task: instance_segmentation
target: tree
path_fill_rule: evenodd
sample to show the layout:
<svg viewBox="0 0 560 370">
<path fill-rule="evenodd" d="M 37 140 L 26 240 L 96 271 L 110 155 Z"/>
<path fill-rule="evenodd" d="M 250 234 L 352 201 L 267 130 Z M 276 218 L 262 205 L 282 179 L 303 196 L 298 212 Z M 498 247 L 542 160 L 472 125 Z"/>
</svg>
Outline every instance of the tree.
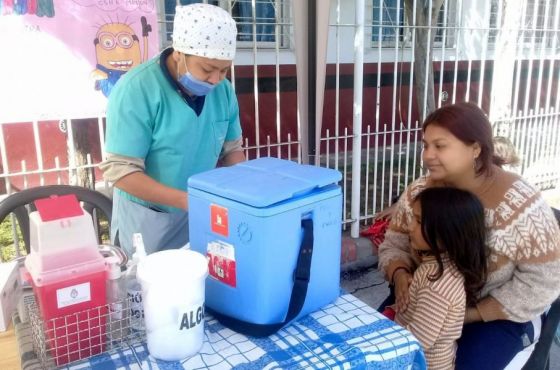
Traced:
<svg viewBox="0 0 560 370">
<path fill-rule="evenodd" d="M 433 61 L 432 63 L 433 47 L 436 33 L 432 27 L 436 24 L 438 15 L 443 4 L 444 0 L 416 0 L 416 8 L 414 8 L 414 0 L 405 0 L 405 11 L 409 25 L 413 26 L 412 30 L 414 43 L 414 63 L 413 67 L 414 79 L 414 83 L 416 87 L 417 107 L 422 121 L 428 113 L 436 109 L 434 90 Z"/>
</svg>

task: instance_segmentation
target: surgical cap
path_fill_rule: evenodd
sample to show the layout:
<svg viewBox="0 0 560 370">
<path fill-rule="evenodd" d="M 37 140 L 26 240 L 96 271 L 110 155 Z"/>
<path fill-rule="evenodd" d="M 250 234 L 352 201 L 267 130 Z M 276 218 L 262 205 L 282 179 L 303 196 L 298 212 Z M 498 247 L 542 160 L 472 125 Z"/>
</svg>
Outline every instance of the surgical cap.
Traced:
<svg viewBox="0 0 560 370">
<path fill-rule="evenodd" d="M 219 7 L 207 4 L 198 3 L 184 6 L 177 6 L 174 20 L 173 37 L 173 48 L 181 53 L 214 59 L 225 60 L 233 60 L 235 56 L 237 31 L 236 24 L 228 12 Z"/>
</svg>

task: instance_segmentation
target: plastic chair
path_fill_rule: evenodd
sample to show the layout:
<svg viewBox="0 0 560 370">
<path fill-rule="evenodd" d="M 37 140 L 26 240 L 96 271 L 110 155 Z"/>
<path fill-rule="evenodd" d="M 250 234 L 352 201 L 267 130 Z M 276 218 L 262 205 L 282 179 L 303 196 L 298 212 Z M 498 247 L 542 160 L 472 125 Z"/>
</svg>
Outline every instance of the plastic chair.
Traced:
<svg viewBox="0 0 560 370">
<path fill-rule="evenodd" d="M 60 195 L 75 194 L 78 200 L 82 202 L 85 210 L 93 216 L 97 227 L 96 230 L 99 230 L 99 223 L 94 210 L 100 210 L 107 218 L 110 222 L 112 214 L 112 200 L 100 192 L 79 186 L 63 185 L 50 185 L 48 186 L 41 186 L 23 190 L 10 195 L 0 202 L 0 224 L 10 213 L 14 213 L 18 221 L 27 253 L 31 252 L 30 251 L 29 213 L 35 210 L 34 201 L 38 199 L 46 198 L 53 195 Z M 98 242 L 101 243 L 101 236 L 98 231 Z"/>
<path fill-rule="evenodd" d="M 526 363 L 521 370 L 548 370 L 550 365 L 550 349 L 556 333 L 556 330 L 560 322 L 560 296 L 552 304 L 543 321 L 540 337 L 531 355 Z M 556 209 L 553 209 L 555 216 L 560 226 L 560 211 Z"/>
</svg>

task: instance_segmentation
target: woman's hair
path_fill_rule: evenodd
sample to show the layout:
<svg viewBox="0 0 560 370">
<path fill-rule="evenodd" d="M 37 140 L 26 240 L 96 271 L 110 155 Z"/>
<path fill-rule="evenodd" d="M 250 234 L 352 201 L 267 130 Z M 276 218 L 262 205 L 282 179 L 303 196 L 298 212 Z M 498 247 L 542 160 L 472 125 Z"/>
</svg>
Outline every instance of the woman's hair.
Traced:
<svg viewBox="0 0 560 370">
<path fill-rule="evenodd" d="M 486 115 L 477 105 L 467 102 L 460 103 L 445 105 L 428 115 L 424 121 L 422 128 L 424 133 L 429 125 L 433 124 L 446 129 L 461 141 L 467 145 L 471 145 L 477 142 L 480 146 L 481 151 L 476 161 L 476 175 L 490 174 L 492 164 L 503 165 L 504 163 L 502 159 L 494 155 L 493 137 L 491 125 Z"/>
<path fill-rule="evenodd" d="M 488 249 L 486 243 L 486 231 L 484 213 L 484 208 L 476 196 L 469 192 L 455 188 L 447 187 L 440 188 L 427 188 L 418 195 L 415 200 L 420 202 L 421 210 L 421 232 L 437 261 L 439 268 L 437 273 L 429 279 L 433 281 L 439 279 L 443 273 L 443 264 L 441 254 L 446 252 L 459 271 L 464 276 L 467 301 L 467 305 L 474 305 L 478 299 L 478 295 L 486 281 Z"/>
<path fill-rule="evenodd" d="M 516 149 L 513 144 L 508 138 L 501 136 L 495 136 L 493 140 L 495 157 L 496 156 L 502 159 L 502 165 L 506 165 L 515 166 L 519 165 L 520 160 L 516 152 Z"/>
</svg>

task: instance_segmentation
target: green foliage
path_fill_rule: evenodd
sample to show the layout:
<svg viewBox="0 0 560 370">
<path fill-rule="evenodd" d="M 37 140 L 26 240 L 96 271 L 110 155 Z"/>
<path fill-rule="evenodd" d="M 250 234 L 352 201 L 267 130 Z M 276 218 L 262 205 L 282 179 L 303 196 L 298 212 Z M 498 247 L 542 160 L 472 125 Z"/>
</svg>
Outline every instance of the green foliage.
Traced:
<svg viewBox="0 0 560 370">
<path fill-rule="evenodd" d="M 0 225 L 0 262 L 4 262 L 9 261 L 13 259 L 17 256 L 14 241 L 13 230 L 12 226 L 11 217 L 7 217 Z M 25 255 L 26 253 L 22 235 L 18 227 L 16 227 L 18 237 L 20 254 Z"/>
</svg>

